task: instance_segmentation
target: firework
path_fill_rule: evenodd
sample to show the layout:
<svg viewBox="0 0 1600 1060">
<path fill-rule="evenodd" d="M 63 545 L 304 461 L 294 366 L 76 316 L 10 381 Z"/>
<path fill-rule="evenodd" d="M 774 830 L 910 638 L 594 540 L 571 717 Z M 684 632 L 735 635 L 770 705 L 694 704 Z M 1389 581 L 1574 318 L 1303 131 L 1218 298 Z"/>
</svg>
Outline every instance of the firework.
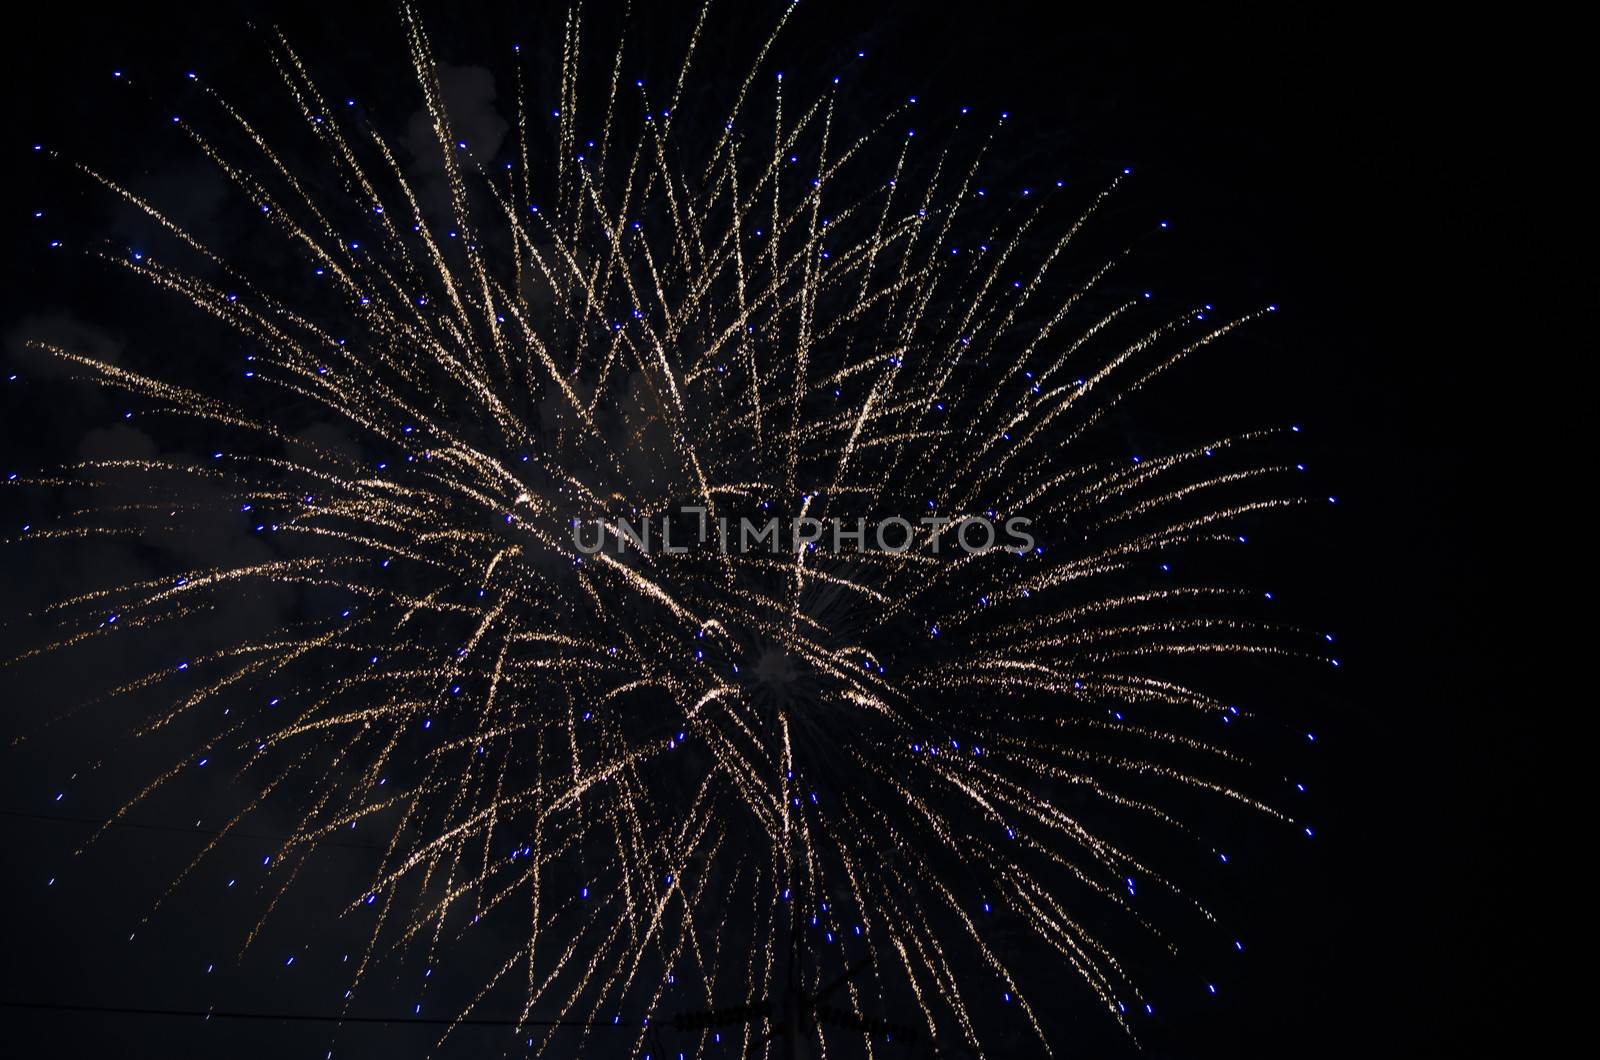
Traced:
<svg viewBox="0 0 1600 1060">
<path fill-rule="evenodd" d="M 725 119 L 679 115 L 696 69 L 712 62 L 702 10 L 675 78 L 662 87 L 626 77 L 628 46 L 595 57 L 577 8 L 565 20 L 558 99 L 537 106 L 519 74 L 512 150 L 485 157 L 457 134 L 425 30 L 409 9 L 401 14 L 438 168 L 419 178 L 353 100 L 326 99 L 287 39 L 270 42 L 284 88 L 321 154 L 316 171 L 270 144 L 243 110 L 191 75 L 204 106 L 171 119 L 253 209 L 261 244 L 282 248 L 313 296 L 283 282 L 281 264 L 223 254 L 106 172 L 74 167 L 160 226 L 164 251 L 108 245 L 89 251 L 227 328 L 246 352 L 235 395 L 44 344 L 64 364 L 217 441 L 203 456 L 89 461 L 14 481 L 84 500 L 27 539 L 141 537 L 155 511 L 182 527 L 245 519 L 260 544 L 251 557 L 90 589 L 50 608 L 61 637 L 23 659 L 157 628 L 198 626 L 230 602 L 284 592 L 300 603 L 280 628 L 163 663 L 107 694 L 162 706 L 138 720 L 141 736 L 182 724 L 207 734 L 130 799 L 108 826 L 188 770 L 226 770 L 246 800 L 196 862 L 268 808 L 295 821 L 263 867 L 266 902 L 248 948 L 315 852 L 355 828 L 382 847 L 376 871 L 327 913 L 358 920 L 369 943 L 351 960 L 345 1012 L 384 962 L 418 952 L 443 965 L 474 935 L 501 951 L 459 1019 L 512 995 L 517 1038 L 541 1049 L 559 1022 L 627 1026 L 637 1045 L 675 1010 L 762 1006 L 839 981 L 815 1033 L 873 1050 L 894 1031 L 981 1050 L 1004 1019 L 1051 1045 L 1039 968 L 1065 969 L 1130 1034 L 1153 1004 L 1120 954 L 1129 935 L 1169 943 L 1139 896 L 1157 890 L 1211 919 L 1146 852 L 1152 843 L 1226 860 L 1184 817 L 1190 800 L 1232 802 L 1278 823 L 1292 818 L 1243 782 L 1242 756 L 1212 737 L 1240 711 L 1193 680 L 1199 657 L 1317 654 L 1302 633 L 1260 618 L 1246 589 L 1172 574 L 1170 558 L 1237 542 L 1246 516 L 1302 502 L 1293 465 L 1268 459 L 1277 430 L 1209 438 L 1164 454 L 1125 455 L 1106 443 L 1107 414 L 1182 359 L 1273 308 L 1219 321 L 1208 306 L 1161 314 L 1143 291 L 1123 291 L 1124 249 L 1085 261 L 1078 248 L 1121 174 L 1085 197 L 1058 181 L 1000 191 L 981 181 L 1005 115 L 943 114 L 922 137 L 914 98 L 865 125 L 835 77 L 783 77 L 769 59 L 787 15 L 725 101 Z M 776 1048 L 760 1018 L 699 1037 L 745 1055 Z M 581 92 L 580 67 L 598 60 L 605 92 Z"/>
</svg>

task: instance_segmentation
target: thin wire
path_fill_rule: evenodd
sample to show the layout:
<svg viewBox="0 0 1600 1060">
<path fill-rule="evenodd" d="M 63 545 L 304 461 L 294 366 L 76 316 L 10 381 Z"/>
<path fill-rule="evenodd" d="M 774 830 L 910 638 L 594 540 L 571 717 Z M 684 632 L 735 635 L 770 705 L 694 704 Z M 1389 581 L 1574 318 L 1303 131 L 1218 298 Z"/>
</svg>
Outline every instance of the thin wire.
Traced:
<svg viewBox="0 0 1600 1060">
<path fill-rule="evenodd" d="M 463 1025 L 518 1027 L 569 1027 L 634 1026 L 633 1021 L 622 1019 L 597 1021 L 475 1018 L 458 1019 L 412 1016 L 365 1016 L 213 1010 L 150 1008 L 127 1006 L 103 1006 L 65 1003 L 0 1000 L 0 1008 L 116 1015 L 138 1015 L 172 1017 L 200 1017 L 206 1019 L 224 1019 L 371 1024 Z"/>
<path fill-rule="evenodd" d="M 187 834 L 218 836 L 229 838 L 261 840 L 273 842 L 285 842 L 288 836 L 232 830 L 224 831 L 196 826 L 180 826 L 151 824 L 118 820 L 110 821 L 100 818 L 79 817 L 66 815 L 50 815 L 10 810 L 0 810 L 0 817 L 7 817 L 51 822 L 83 824 L 98 827 L 110 827 Z M 377 850 L 387 849 L 383 844 L 368 844 L 334 840 L 329 840 L 324 845 L 336 846 L 354 849 Z"/>
</svg>

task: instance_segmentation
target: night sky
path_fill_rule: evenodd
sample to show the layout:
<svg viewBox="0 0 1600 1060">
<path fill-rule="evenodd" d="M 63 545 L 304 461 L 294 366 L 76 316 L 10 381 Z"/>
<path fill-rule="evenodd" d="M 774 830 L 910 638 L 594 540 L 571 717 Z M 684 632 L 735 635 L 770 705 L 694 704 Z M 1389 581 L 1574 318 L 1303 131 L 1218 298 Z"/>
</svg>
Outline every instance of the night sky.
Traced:
<svg viewBox="0 0 1600 1060">
<path fill-rule="evenodd" d="M 1468 485 L 1498 478 L 1506 458 L 1480 422 L 1481 378 L 1462 349 L 1453 270 L 1499 155 L 1466 157 L 1469 99 L 1440 94 L 1441 50 L 1405 33 L 1303 24 L 1099 31 L 1010 4 L 969 5 L 945 18 L 926 5 L 806 5 L 786 47 L 798 69 L 865 49 L 874 59 L 861 91 L 869 103 L 911 92 L 1014 111 L 1005 157 L 1020 175 L 1062 166 L 1091 176 L 1136 168 L 1113 218 L 1171 220 L 1171 233 L 1137 251 L 1147 282 L 1231 307 L 1277 303 L 1277 317 L 1224 344 L 1117 427 L 1154 449 L 1198 423 L 1303 425 L 1300 455 L 1338 505 L 1261 522 L 1251 558 L 1300 622 L 1338 632 L 1341 669 L 1257 677 L 1287 729 L 1316 731 L 1315 746 L 1278 746 L 1276 762 L 1307 778 L 1315 841 L 1235 825 L 1239 865 L 1218 904 L 1249 948 L 1223 975 L 1220 997 L 1175 1000 L 1142 1038 L 1147 1056 L 1423 1055 L 1502 1034 L 1530 971 L 1519 923 L 1498 909 L 1520 855 L 1508 835 L 1526 792 L 1532 722 L 1490 707 L 1509 653 L 1479 622 L 1494 580 L 1482 562 L 1498 516 L 1477 510 Z M 398 84 L 386 118 L 398 137 L 414 104 L 394 12 L 249 6 L 142 15 L 127 7 L 88 23 L 37 21 L 6 43 L 8 192 L 5 200 L 4 371 L 30 377 L 0 390 L 0 471 L 142 450 L 115 397 L 51 376 L 20 342 L 41 337 L 76 343 L 131 364 L 206 366 L 213 332 L 133 282 L 47 251 L 35 208 L 72 216 L 73 233 L 117 232 L 131 221 L 101 192 L 39 163 L 28 148 L 40 140 L 124 177 L 179 216 L 230 239 L 220 182 L 149 119 L 182 96 L 185 69 L 235 75 L 230 92 L 250 91 L 233 66 L 259 60 L 258 32 L 278 22 L 334 95 Z M 256 916 L 255 904 L 230 905 L 220 865 L 144 926 L 139 921 L 206 838 L 191 828 L 211 792 L 199 785 L 143 809 L 81 859 L 71 853 L 149 764 L 114 741 L 40 723 L 97 694 L 128 660 L 90 656 L 69 664 L 0 671 L 6 745 L 0 752 L 1 1052 L 46 1056 L 323 1056 L 332 1026 L 311 1021 L 229 1020 L 71 1008 L 323 1013 L 338 970 L 233 962 L 210 942 L 213 923 Z M 6 656 L 40 641 L 35 609 L 75 587 L 138 576 L 144 562 L 133 549 L 47 549 L 6 544 L 0 569 L 0 640 Z M 495 65 L 508 39 L 549 40 L 554 14 L 511 16 L 490 5 L 422 5 L 421 12 L 446 63 Z M 424 1056 L 436 1030 L 377 1024 L 340 1030 L 337 1055 Z M 295 915 L 320 925 L 318 899 L 367 869 L 373 853 L 354 841 L 294 891 Z M 1057 1055 L 1113 1055 L 1129 1048 L 1087 1003 Z M 493 128 L 497 103 L 463 82 L 458 101 L 465 127 Z M 502 1028 L 462 1031 L 450 1055 L 498 1055 Z M 3 534 L 42 511 L 8 490 L 0 494 Z M 236 862 L 270 848 L 266 821 L 238 840 Z M 364 1014 L 404 1014 L 400 991 L 367 996 Z M 76 789 L 67 779 L 87 760 L 105 761 L 95 784 Z M 113 68 L 141 78 L 137 102 L 112 89 Z M 219 615 L 219 639 L 271 618 Z M 1188 985 L 1181 960 L 1161 975 Z M 218 556 L 239 547 L 219 529 Z M 588 1055 L 618 1055 L 599 1037 Z"/>
</svg>

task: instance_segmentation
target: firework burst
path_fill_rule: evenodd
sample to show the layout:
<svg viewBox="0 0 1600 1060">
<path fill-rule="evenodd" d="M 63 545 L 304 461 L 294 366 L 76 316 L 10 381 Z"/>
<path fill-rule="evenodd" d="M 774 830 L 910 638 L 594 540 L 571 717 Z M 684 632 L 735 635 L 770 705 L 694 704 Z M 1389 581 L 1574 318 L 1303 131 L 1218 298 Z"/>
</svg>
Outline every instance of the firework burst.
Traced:
<svg viewBox="0 0 1600 1060">
<path fill-rule="evenodd" d="M 109 694 L 162 704 L 137 725 L 147 735 L 181 722 L 207 734 L 124 805 L 108 827 L 187 770 L 224 768 L 248 798 L 197 860 L 268 807 L 295 822 L 266 864 L 266 903 L 248 948 L 316 850 L 353 828 L 382 838 L 378 868 L 334 913 L 359 921 L 368 945 L 351 959 L 347 1011 L 384 961 L 419 951 L 441 965 L 474 934 L 498 950 L 462 1020 L 514 997 L 516 1036 L 541 1049 L 555 1033 L 537 1019 L 628 1026 L 642 1049 L 651 1018 L 816 992 L 848 970 L 817 1033 L 835 1048 L 882 1051 L 884 1018 L 920 1037 L 982 1050 L 1000 1019 L 1026 1025 L 1047 1050 L 1053 967 L 1131 1033 L 1150 1002 L 1121 953 L 1129 936 L 1171 946 L 1138 897 L 1149 888 L 1210 919 L 1144 851 L 1153 843 L 1227 860 L 1184 820 L 1191 800 L 1231 801 L 1278 823 L 1291 819 L 1244 783 L 1241 756 L 1209 736 L 1239 711 L 1192 680 L 1202 656 L 1316 656 L 1303 634 L 1256 617 L 1248 590 L 1167 573 L 1169 559 L 1237 541 L 1242 518 L 1300 502 L 1293 465 L 1268 459 L 1276 430 L 1213 438 L 1142 460 L 1105 445 L 1106 414 L 1179 361 L 1266 311 L 1218 321 L 1207 306 L 1160 316 L 1142 291 L 1119 294 L 1126 250 L 1085 261 L 1077 248 L 1120 174 L 1085 199 L 1056 183 L 999 194 L 980 182 L 1005 116 L 947 115 L 919 138 L 912 99 L 865 126 L 834 78 L 783 78 L 770 61 L 785 15 L 714 119 L 685 94 L 707 51 L 706 11 L 695 16 L 686 59 L 663 88 L 625 76 L 630 45 L 594 49 L 576 8 L 566 17 L 557 100 L 531 105 L 519 56 L 513 150 L 482 158 L 455 130 L 428 37 L 412 11 L 401 15 L 438 167 L 419 178 L 353 101 L 325 98 L 287 39 L 272 39 L 273 62 L 322 159 L 314 171 L 273 147 L 241 109 L 194 78 L 203 105 L 171 119 L 252 208 L 260 245 L 284 248 L 310 297 L 250 255 L 222 254 L 109 174 L 73 166 L 161 227 L 162 253 L 109 245 L 89 251 L 224 325 L 247 351 L 241 397 L 139 371 L 59 345 L 41 347 L 88 379 L 135 396 L 143 421 L 179 420 L 217 441 L 201 456 L 85 462 L 12 482 L 87 498 L 28 539 L 140 537 L 151 511 L 200 528 L 221 512 L 261 538 L 255 557 L 94 588 L 50 608 L 62 634 L 30 657 L 157 628 L 202 624 L 226 602 L 288 592 L 305 603 L 280 629 L 155 667 Z M 698 1041 L 751 1056 L 776 1047 L 759 1020 Z M 962 536 L 1020 516 L 1031 529 L 1025 546 Z M 775 520 L 777 547 L 726 544 Z M 796 519 L 834 530 L 796 542 Z M 579 92 L 596 53 L 601 91 Z M 887 522 L 897 548 L 871 547 Z"/>
</svg>

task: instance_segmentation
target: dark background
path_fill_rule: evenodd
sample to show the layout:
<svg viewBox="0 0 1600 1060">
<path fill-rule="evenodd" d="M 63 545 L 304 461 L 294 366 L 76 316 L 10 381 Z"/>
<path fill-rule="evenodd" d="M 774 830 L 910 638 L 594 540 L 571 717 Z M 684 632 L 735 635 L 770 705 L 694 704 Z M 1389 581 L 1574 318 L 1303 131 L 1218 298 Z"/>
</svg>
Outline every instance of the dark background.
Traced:
<svg viewBox="0 0 1600 1060">
<path fill-rule="evenodd" d="M 1497 579 L 1489 560 L 1505 506 L 1481 499 L 1509 481 L 1506 441 L 1487 405 L 1517 398 L 1487 354 L 1486 278 L 1471 262 L 1515 224 L 1498 184 L 1522 159 L 1521 146 L 1490 114 L 1504 96 L 1475 39 L 1368 22 L 1092 29 L 1040 7 L 988 3 L 946 15 L 927 5 L 892 5 L 877 11 L 804 4 L 793 37 L 799 55 L 870 52 L 872 92 L 959 96 L 1018 115 L 1012 156 L 1064 158 L 1092 175 L 1134 165 L 1130 213 L 1171 218 L 1175 234 L 1147 254 L 1147 272 L 1234 307 L 1277 302 L 1278 318 L 1212 363 L 1229 385 L 1196 398 L 1247 413 L 1246 423 L 1303 423 L 1318 485 L 1341 503 L 1299 519 L 1266 542 L 1263 566 L 1284 571 L 1297 613 L 1340 634 L 1341 671 L 1312 676 L 1304 701 L 1287 709 L 1320 736 L 1310 771 L 1319 839 L 1301 846 L 1266 839 L 1236 884 L 1248 949 L 1217 1005 L 1180 1011 L 1145 1043 L 1154 1055 L 1311 1056 L 1428 1054 L 1466 1043 L 1522 1042 L 1537 1028 L 1528 922 L 1508 911 L 1532 840 L 1516 838 L 1538 811 L 1529 715 L 1503 695 L 1510 650 L 1487 622 Z M 26 149 L 39 139 L 153 172 L 183 198 L 185 171 L 164 161 L 164 144 L 103 117 L 113 66 L 174 79 L 192 64 L 208 70 L 253 47 L 243 24 L 280 20 L 313 67 L 355 80 L 374 53 L 399 47 L 392 11 L 244 8 L 106 12 L 94 19 L 36 12 L 5 47 L 9 129 L 2 145 L 20 189 L 6 198 L 5 335 L 27 316 L 50 312 L 137 334 L 138 303 L 101 300 L 93 277 L 45 262 L 31 217 L 33 198 L 57 193 Z M 107 898 L 106 866 L 123 857 L 133 876 L 167 877 L 193 844 L 182 828 L 123 833 L 95 876 L 48 892 L 42 885 L 88 826 L 49 818 L 94 817 L 50 802 L 58 765 L 8 748 L 0 808 L 1 1001 L 157 1008 L 296 1009 L 294 1000 L 258 976 L 208 984 L 187 973 L 142 975 L 134 969 L 168 967 L 160 956 L 131 959 L 124 938 L 148 901 L 143 892 Z M 0 1023 L 21 1055 L 86 1055 L 114 1044 L 126 1055 L 322 1055 L 326 1029 L 313 1025 L 196 1024 L 194 1018 L 5 1008 Z M 57 409 L 9 392 L 3 400 L 6 469 L 58 459 L 113 414 L 91 406 Z M 443 59 L 464 63 L 503 45 L 507 15 L 422 8 Z M 352 1040 L 369 1055 L 404 1055 L 405 1029 L 375 1027 Z M 46 574 L 12 567 L 3 585 L 20 603 Z M 204 915 L 195 916 L 194 937 L 172 945 L 174 969 L 204 947 Z M 0 702 L 19 715 L 36 691 L 0 678 Z M 0 497 L 7 526 L 17 501 Z"/>
</svg>

